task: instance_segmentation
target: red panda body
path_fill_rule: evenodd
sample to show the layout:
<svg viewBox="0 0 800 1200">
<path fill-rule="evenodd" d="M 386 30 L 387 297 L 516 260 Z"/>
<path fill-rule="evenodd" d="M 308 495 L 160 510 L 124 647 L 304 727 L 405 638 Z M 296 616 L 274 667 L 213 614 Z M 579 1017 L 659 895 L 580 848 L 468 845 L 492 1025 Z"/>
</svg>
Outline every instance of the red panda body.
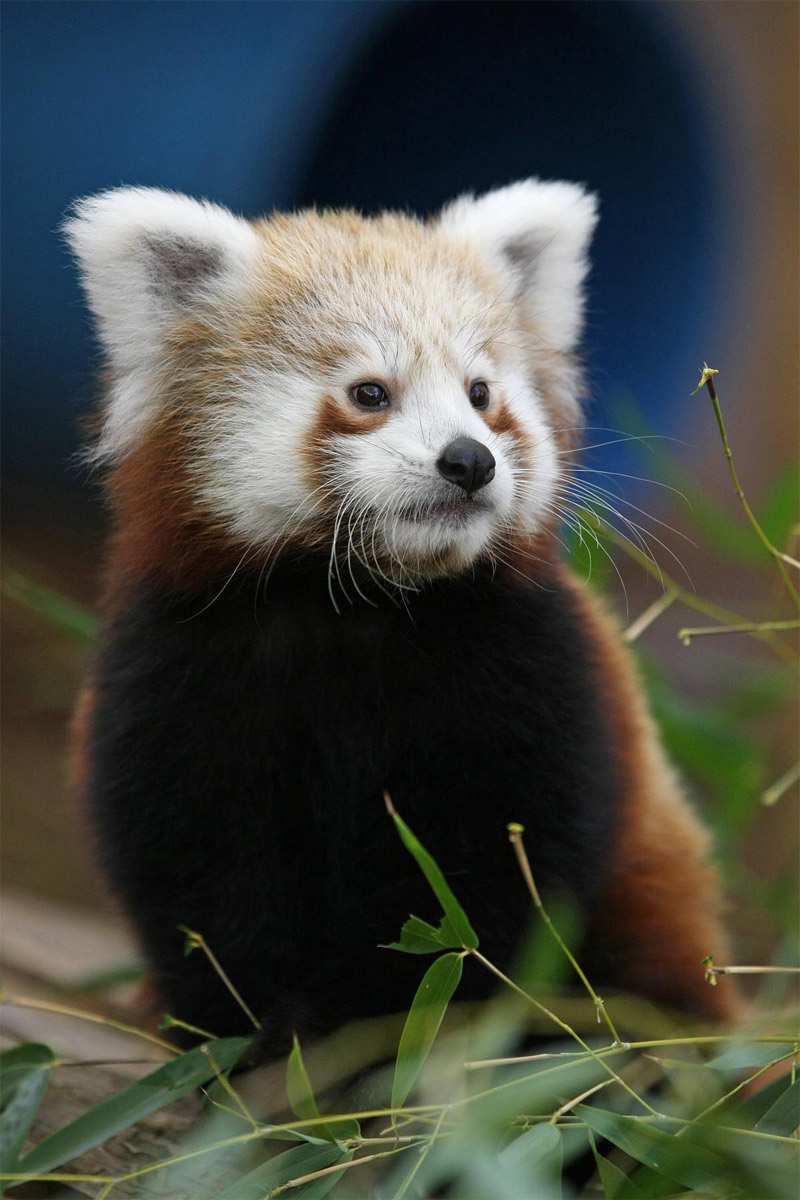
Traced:
<svg viewBox="0 0 800 1200">
<path fill-rule="evenodd" d="M 183 956 L 179 924 L 201 931 L 265 1026 L 260 1051 L 266 1058 L 285 1049 L 290 1033 L 321 1035 L 349 1018 L 403 1009 L 418 979 L 418 962 L 383 949 L 410 911 L 435 920 L 435 903 L 384 813 L 385 790 L 442 866 L 494 960 L 507 967 L 526 924 L 526 892 L 510 861 L 506 824 L 521 821 L 536 880 L 544 891 L 569 894 L 583 916 L 583 961 L 600 987 L 620 987 L 705 1017 L 725 1016 L 726 1002 L 703 982 L 700 959 L 720 945 L 718 886 L 707 864 L 707 839 L 685 804 L 658 743 L 612 624 L 556 558 L 558 515 L 579 424 L 579 376 L 570 353 L 579 335 L 586 245 L 595 221 L 595 201 L 575 186 L 531 181 L 450 206 L 436 222 L 309 213 L 250 224 L 223 210 L 164 193 L 128 188 L 82 202 L 67 229 L 112 368 L 106 419 L 97 454 L 107 462 L 115 525 L 109 558 L 104 633 L 79 722 L 81 776 L 107 873 L 136 928 L 165 1004 L 175 1016 L 220 1034 L 238 1030 L 242 1016 L 204 962 Z M 479 972 L 464 981 L 466 995 L 487 993 Z"/>
</svg>

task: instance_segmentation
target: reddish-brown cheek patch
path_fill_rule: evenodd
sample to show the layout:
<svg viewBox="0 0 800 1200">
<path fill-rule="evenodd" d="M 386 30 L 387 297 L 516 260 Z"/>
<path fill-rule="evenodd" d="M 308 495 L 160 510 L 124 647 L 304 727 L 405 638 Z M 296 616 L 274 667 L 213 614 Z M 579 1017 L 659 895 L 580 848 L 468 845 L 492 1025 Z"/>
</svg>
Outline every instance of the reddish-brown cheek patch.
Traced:
<svg viewBox="0 0 800 1200">
<path fill-rule="evenodd" d="M 479 414 L 492 432 L 497 435 L 506 434 L 512 434 L 518 441 L 523 437 L 520 425 L 507 403 L 502 400 L 497 407 L 490 405 L 486 410 L 477 410 Z"/>
<path fill-rule="evenodd" d="M 303 457 L 307 465 L 310 487 L 314 489 L 325 483 L 331 483 L 332 449 L 337 438 L 367 434 L 383 426 L 388 419 L 390 409 L 381 409 L 374 412 L 358 410 L 344 398 L 340 399 L 331 395 L 324 395 L 316 419 L 306 435 L 302 449 Z"/>
<path fill-rule="evenodd" d="M 507 435 L 511 440 L 511 455 L 514 461 L 513 465 L 520 471 L 530 471 L 533 466 L 532 444 L 529 436 L 508 405 L 503 401 L 496 408 L 492 406 L 479 414 L 493 435 L 498 436 Z"/>
</svg>

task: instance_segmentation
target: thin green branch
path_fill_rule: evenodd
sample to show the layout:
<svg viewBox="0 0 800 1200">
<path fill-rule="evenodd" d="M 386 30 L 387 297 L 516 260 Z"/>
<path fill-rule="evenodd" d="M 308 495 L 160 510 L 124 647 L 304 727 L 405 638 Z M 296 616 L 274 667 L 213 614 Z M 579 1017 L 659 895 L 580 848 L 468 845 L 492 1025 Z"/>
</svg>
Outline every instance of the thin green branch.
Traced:
<svg viewBox="0 0 800 1200">
<path fill-rule="evenodd" d="M 444 1107 L 433 1130 L 428 1134 L 428 1139 L 421 1151 L 419 1157 L 406 1177 L 401 1183 L 392 1200 L 401 1200 L 418 1172 L 440 1133 L 440 1128 L 449 1109 Z"/>
<path fill-rule="evenodd" d="M 337 1163 L 333 1165 L 291 1180 L 275 1188 L 269 1193 L 270 1197 L 277 1196 L 289 1190 L 332 1174 L 339 1173 L 362 1164 L 389 1157 L 393 1157 L 412 1148 L 412 1145 L 402 1145 L 392 1149 Z"/>
<path fill-rule="evenodd" d="M 770 966 L 731 966 L 717 967 L 713 965 L 706 967 L 706 976 L 713 975 L 780 974 L 793 974 L 800 975 L 800 967 Z"/>
<path fill-rule="evenodd" d="M 606 1056 L 620 1053 L 623 1049 L 642 1050 L 666 1047 L 679 1047 L 689 1045 L 715 1045 L 719 1043 L 741 1043 L 743 1033 L 727 1035 L 715 1034 L 629 1042 L 623 1047 L 614 1046 L 596 1051 L 597 1056 Z M 468 1070 L 491 1068 L 507 1065 L 514 1065 L 554 1058 L 569 1059 L 576 1061 L 586 1059 L 587 1054 L 561 1051 L 557 1052 L 466 1061 L 463 1065 Z M 758 1044 L 784 1044 L 795 1040 L 795 1033 L 780 1035 L 754 1035 L 749 1039 Z"/>
<path fill-rule="evenodd" d="M 71 1017 L 107 1026 L 155 1044 L 174 1055 L 180 1055 L 182 1051 L 165 1040 L 128 1024 L 107 1017 L 51 1002 L 23 996 L 12 995 L 0 992 L 0 1004 L 6 1004 L 10 1006 L 34 1009 Z"/>
<path fill-rule="evenodd" d="M 678 596 L 673 589 L 668 588 L 661 597 L 657 598 L 639 617 L 627 626 L 622 635 L 625 641 L 631 643 L 638 639 L 645 630 L 672 605 Z"/>
<path fill-rule="evenodd" d="M 611 526 L 595 514 L 588 512 L 581 516 L 585 523 L 591 527 L 596 534 L 601 535 L 622 551 L 648 574 L 659 582 L 666 591 L 673 593 L 681 603 L 711 619 L 726 624 L 745 624 L 750 622 L 742 615 L 696 595 L 682 586 L 662 568 L 637 547 L 631 544 Z M 771 631 L 754 631 L 749 635 L 765 642 L 785 661 L 794 665 L 798 662 L 796 653 Z"/>
<path fill-rule="evenodd" d="M 633 1098 L 652 1115 L 657 1116 L 657 1111 L 643 1098 L 618 1074 L 605 1062 L 602 1054 L 590 1047 L 575 1030 L 529 993 L 524 990 L 487 959 L 477 950 L 473 948 L 468 952 L 479 961 L 491 972 L 514 991 L 549 1018 L 577 1042 L 588 1055 L 600 1064 L 607 1073 Z M 616 1044 L 608 1049 L 624 1051 L 629 1048 L 626 1044 L 617 1039 Z"/>
<path fill-rule="evenodd" d="M 725 634 L 745 634 L 785 631 L 800 629 L 800 619 L 793 620 L 757 622 L 694 628 L 681 628 L 677 634 L 677 638 L 686 646 L 690 645 L 692 637 Z"/>
<path fill-rule="evenodd" d="M 752 528 L 766 550 L 774 560 L 786 588 L 796 607 L 800 610 L 800 596 L 789 578 L 784 563 L 786 556 L 772 544 L 749 506 L 738 477 L 713 377 L 718 371 L 704 364 L 699 384 L 692 394 L 696 394 L 705 385 L 712 403 L 729 469 L 736 493 Z"/>
<path fill-rule="evenodd" d="M 766 806 L 770 806 L 776 803 L 792 785 L 800 781 L 800 761 L 790 768 L 774 783 L 763 792 L 761 796 L 761 802 Z"/>
<path fill-rule="evenodd" d="M 197 948 L 202 950 L 211 965 L 229 992 L 258 1032 L 262 1028 L 260 1023 L 235 986 L 208 945 L 203 935 L 184 925 L 177 926 L 186 936 L 186 954 Z"/>
<path fill-rule="evenodd" d="M 563 1117 L 577 1104 L 595 1094 L 599 1091 L 609 1086 L 612 1081 L 611 1079 L 601 1081 L 577 1095 L 563 1104 L 550 1116 L 546 1118 L 550 1123 L 555 1124 Z"/>
<path fill-rule="evenodd" d="M 209 1046 L 200 1047 L 204 1055 L 213 1069 L 217 1082 L 231 1099 L 239 1113 L 250 1125 L 254 1131 L 261 1131 L 262 1125 L 254 1116 L 244 1100 L 234 1088 L 228 1079 L 220 1070 L 214 1058 Z"/>
<path fill-rule="evenodd" d="M 795 1065 L 800 1046 L 795 1044 L 791 1051 L 780 1056 L 758 1069 L 751 1075 L 742 1080 L 731 1089 L 696 1115 L 686 1127 L 688 1129 L 693 1124 L 699 1123 L 735 1096 L 743 1089 L 752 1085 L 754 1081 L 780 1063 L 791 1059 Z M 680 1136 L 683 1131 L 679 1131 L 676 1136 Z"/>
<path fill-rule="evenodd" d="M 606 1010 L 604 1002 L 594 989 L 577 960 L 558 932 L 543 904 L 534 879 L 522 838 L 524 827 L 518 823 L 512 823 L 507 826 L 511 843 L 522 874 L 534 904 L 544 923 L 577 974 L 595 1004 L 598 1015 L 598 1022 L 602 1018 L 608 1027 L 616 1044 L 620 1046 L 624 1044 Z"/>
<path fill-rule="evenodd" d="M 168 1013 L 164 1013 L 158 1027 L 161 1031 L 171 1028 L 181 1028 L 204 1039 L 216 1040 L 218 1035 L 214 1033 L 175 1017 Z"/>
</svg>

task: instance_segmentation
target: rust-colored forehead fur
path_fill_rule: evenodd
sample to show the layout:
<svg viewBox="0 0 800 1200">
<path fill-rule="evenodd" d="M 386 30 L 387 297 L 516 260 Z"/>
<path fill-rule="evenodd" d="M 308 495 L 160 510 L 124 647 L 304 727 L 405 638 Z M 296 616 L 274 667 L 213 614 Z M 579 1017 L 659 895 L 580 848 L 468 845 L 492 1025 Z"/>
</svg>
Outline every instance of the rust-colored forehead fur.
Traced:
<svg viewBox="0 0 800 1200">
<path fill-rule="evenodd" d="M 479 352 L 495 358 L 514 357 L 533 381 L 559 445 L 565 450 L 575 445 L 580 376 L 575 356 L 550 347 L 534 316 L 519 301 L 513 279 L 493 269 L 475 247 L 414 218 L 392 212 L 368 219 L 353 211 L 310 211 L 277 215 L 253 223 L 264 246 L 255 278 L 246 295 L 231 306 L 224 322 L 189 319 L 176 324 L 169 339 L 169 358 L 165 381 L 179 438 L 202 437 L 209 406 L 232 401 L 230 383 L 252 366 L 295 372 L 324 381 L 327 374 L 358 360 L 360 349 L 386 361 L 382 380 L 401 390 L 403 366 L 443 365 L 458 372 Z M 512 430 L 514 421 L 506 410 L 492 413 L 492 429 Z M 367 428 L 339 410 L 342 432 Z"/>
<path fill-rule="evenodd" d="M 265 246 L 255 287 L 239 322 L 229 330 L 239 347 L 268 348 L 270 354 L 293 368 L 299 362 L 325 370 L 348 360 L 357 345 L 374 340 L 388 341 L 384 352 L 394 354 L 392 339 L 400 340 L 417 359 L 453 354 L 453 337 L 470 329 L 486 341 L 519 321 L 508 280 L 492 271 L 470 244 L 460 243 L 413 218 L 389 213 L 369 220 L 352 211 L 323 212 L 307 211 L 258 221 L 254 225 Z"/>
</svg>

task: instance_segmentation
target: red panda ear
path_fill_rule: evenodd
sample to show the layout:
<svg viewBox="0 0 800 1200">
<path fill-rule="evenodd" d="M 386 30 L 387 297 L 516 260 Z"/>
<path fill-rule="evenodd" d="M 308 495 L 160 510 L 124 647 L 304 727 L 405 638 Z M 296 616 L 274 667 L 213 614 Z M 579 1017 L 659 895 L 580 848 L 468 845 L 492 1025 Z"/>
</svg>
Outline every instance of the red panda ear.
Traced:
<svg viewBox="0 0 800 1200">
<path fill-rule="evenodd" d="M 113 369 L 114 384 L 108 397 L 105 426 L 96 456 L 114 456 L 128 449 L 156 404 L 158 391 L 152 377 L 171 325 L 183 315 L 202 307 L 204 319 L 213 323 L 219 310 L 234 296 L 245 290 L 258 262 L 261 242 L 252 225 L 222 207 L 178 194 L 151 188 L 120 188 L 79 200 L 64 225 L 64 232 L 79 265 L 83 283 L 101 341 Z"/>
<path fill-rule="evenodd" d="M 477 197 L 463 196 L 445 207 L 439 220 L 439 228 L 449 236 L 468 241 L 482 252 L 492 266 L 512 275 L 520 296 L 534 316 L 547 344 L 555 350 L 572 351 L 580 337 L 583 321 L 583 285 L 588 269 L 587 248 L 597 221 L 597 197 L 577 184 L 528 179 Z"/>
<path fill-rule="evenodd" d="M 132 369 L 160 348 L 166 325 L 195 304 L 212 302 L 245 280 L 258 256 L 259 238 L 250 224 L 222 207 L 174 193 L 150 188 L 120 188 L 79 200 L 64 225 L 65 234 L 80 267 L 82 280 L 103 346 L 117 370 Z"/>
</svg>

